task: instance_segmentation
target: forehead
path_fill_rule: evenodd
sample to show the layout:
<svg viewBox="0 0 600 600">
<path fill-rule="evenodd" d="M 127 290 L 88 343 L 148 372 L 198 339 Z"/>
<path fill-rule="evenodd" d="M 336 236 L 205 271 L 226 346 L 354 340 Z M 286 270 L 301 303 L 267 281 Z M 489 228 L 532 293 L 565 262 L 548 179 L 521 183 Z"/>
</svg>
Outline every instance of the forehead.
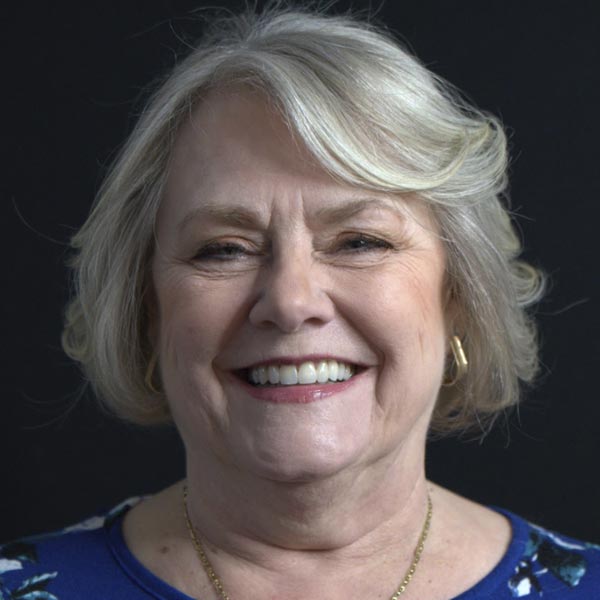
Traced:
<svg viewBox="0 0 600 600">
<path fill-rule="evenodd" d="M 300 174 L 313 173 L 323 171 L 298 138 L 293 136 L 280 113 L 266 94 L 257 90 L 236 87 L 210 91 L 193 111 L 179 132 L 172 158 L 172 165 L 176 170 L 193 162 L 195 169 L 202 168 L 205 175 L 218 174 L 232 176 L 249 169 L 268 169 L 269 173 L 276 170 Z"/>
<path fill-rule="evenodd" d="M 271 205 L 275 199 L 284 201 L 296 196 L 309 204 L 315 199 L 315 210 L 319 210 L 324 201 L 332 205 L 339 205 L 370 197 L 378 200 L 373 206 L 387 204 L 391 207 L 415 210 L 431 224 L 431 216 L 423 203 L 412 197 L 404 197 L 365 190 L 340 182 L 325 170 L 310 153 L 297 135 L 293 135 L 281 115 L 264 92 L 240 88 L 211 91 L 193 111 L 180 130 L 173 150 L 165 196 L 159 219 L 163 220 L 197 211 L 204 205 L 227 205 L 235 202 Z"/>
</svg>

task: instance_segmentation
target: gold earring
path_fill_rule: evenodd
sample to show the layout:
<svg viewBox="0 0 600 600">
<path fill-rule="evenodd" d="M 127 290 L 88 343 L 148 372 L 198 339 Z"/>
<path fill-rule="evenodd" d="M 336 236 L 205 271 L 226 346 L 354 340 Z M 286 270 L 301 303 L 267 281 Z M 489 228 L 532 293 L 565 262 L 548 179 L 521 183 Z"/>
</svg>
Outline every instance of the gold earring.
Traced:
<svg viewBox="0 0 600 600">
<path fill-rule="evenodd" d="M 158 355 L 154 350 L 149 362 L 146 371 L 144 380 L 147 387 L 155 394 L 159 394 L 160 392 L 154 385 L 153 381 L 154 373 L 158 359 Z"/>
<path fill-rule="evenodd" d="M 450 345 L 454 359 L 454 376 L 449 380 L 444 380 L 442 385 L 448 387 L 455 385 L 458 381 L 464 377 L 468 370 L 468 361 L 460 340 L 458 336 L 455 335 L 450 338 Z"/>
</svg>

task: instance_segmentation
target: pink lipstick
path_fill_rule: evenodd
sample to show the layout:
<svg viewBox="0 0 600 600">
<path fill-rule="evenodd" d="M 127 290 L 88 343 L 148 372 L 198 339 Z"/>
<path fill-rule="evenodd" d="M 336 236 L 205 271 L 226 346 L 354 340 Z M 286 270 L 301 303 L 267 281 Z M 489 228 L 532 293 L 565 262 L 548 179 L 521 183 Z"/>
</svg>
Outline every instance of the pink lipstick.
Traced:
<svg viewBox="0 0 600 600">
<path fill-rule="evenodd" d="M 361 375 L 360 373 L 345 381 L 309 384 L 265 386 L 266 387 L 255 386 L 247 382 L 240 378 L 235 377 L 236 383 L 242 387 L 246 393 L 258 400 L 275 403 L 304 404 L 324 399 L 341 392 L 352 386 Z"/>
</svg>

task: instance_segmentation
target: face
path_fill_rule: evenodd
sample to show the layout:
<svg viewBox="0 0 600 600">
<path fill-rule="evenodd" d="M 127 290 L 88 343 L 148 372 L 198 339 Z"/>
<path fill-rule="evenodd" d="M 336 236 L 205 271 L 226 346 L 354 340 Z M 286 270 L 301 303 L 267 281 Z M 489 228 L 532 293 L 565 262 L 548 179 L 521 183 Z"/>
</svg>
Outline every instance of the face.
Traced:
<svg viewBox="0 0 600 600">
<path fill-rule="evenodd" d="M 157 219 L 157 245 L 152 266 L 156 301 L 154 330 L 160 358 L 161 378 L 177 425 L 187 448 L 188 462 L 210 461 L 273 480 L 305 482 L 409 452 L 421 457 L 428 425 L 442 377 L 447 339 L 443 299 L 444 253 L 428 211 L 419 201 L 342 185 L 320 168 L 258 93 L 224 91 L 207 96 L 182 129 L 175 146 L 165 197 Z"/>
</svg>

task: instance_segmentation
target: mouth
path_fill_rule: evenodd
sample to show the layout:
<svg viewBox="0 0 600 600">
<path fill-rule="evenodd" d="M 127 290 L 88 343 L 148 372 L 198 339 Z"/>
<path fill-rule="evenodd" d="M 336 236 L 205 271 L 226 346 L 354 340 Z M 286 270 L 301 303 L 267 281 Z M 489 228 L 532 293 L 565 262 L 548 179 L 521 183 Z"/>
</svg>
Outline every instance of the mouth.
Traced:
<svg viewBox="0 0 600 600">
<path fill-rule="evenodd" d="M 238 376 L 251 385 L 258 388 L 311 385 L 318 384 L 333 384 L 349 380 L 365 369 L 359 365 L 330 359 L 285 364 L 275 363 L 267 363 L 240 370 L 236 372 Z"/>
</svg>

